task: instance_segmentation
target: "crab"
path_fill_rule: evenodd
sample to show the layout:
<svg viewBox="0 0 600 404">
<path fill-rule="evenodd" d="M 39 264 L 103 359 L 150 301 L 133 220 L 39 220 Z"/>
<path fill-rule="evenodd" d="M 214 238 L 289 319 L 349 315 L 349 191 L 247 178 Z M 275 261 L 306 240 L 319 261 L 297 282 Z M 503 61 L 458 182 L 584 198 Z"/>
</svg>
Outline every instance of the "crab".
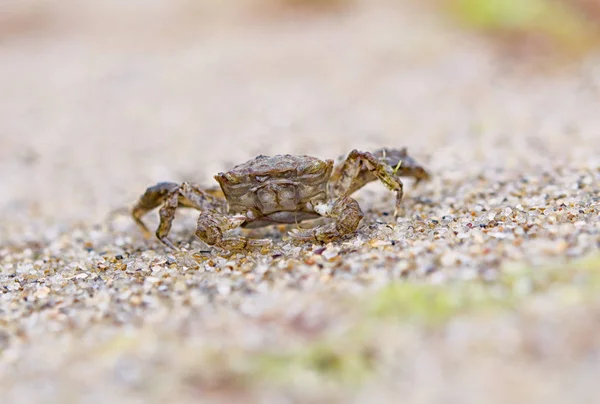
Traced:
<svg viewBox="0 0 600 404">
<path fill-rule="evenodd" d="M 208 245 L 228 250 L 239 250 L 271 246 L 271 240 L 249 238 L 227 233 L 236 228 L 256 228 L 274 224 L 292 224 L 322 217 L 332 219 L 325 223 L 309 229 L 294 229 L 288 233 L 295 240 L 322 243 L 331 241 L 355 233 L 363 216 L 359 203 L 350 195 L 368 183 L 378 179 L 396 195 L 394 217 L 400 212 L 403 195 L 403 184 L 400 177 L 413 177 L 416 184 L 430 178 L 430 174 L 407 154 L 406 148 L 398 149 L 383 148 L 373 152 L 353 150 L 336 164 L 331 160 L 322 160 L 315 157 L 292 155 L 259 156 L 228 171 L 219 173 L 214 177 L 221 187 L 203 188 L 188 182 L 181 183 L 161 182 L 147 189 L 133 209 L 131 215 L 146 237 L 151 237 L 151 233 L 141 219 L 145 214 L 160 206 L 159 215 L 160 221 L 155 234 L 162 243 L 172 249 L 178 249 L 168 237 L 178 207 L 194 208 L 200 211 L 196 233 L 197 237 Z"/>
</svg>

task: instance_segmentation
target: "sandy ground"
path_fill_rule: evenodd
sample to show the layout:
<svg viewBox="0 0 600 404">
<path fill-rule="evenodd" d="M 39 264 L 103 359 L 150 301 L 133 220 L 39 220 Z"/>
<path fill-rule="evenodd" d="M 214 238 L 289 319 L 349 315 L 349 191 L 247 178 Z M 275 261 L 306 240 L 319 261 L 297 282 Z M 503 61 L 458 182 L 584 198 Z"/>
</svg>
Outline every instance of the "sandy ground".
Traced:
<svg viewBox="0 0 600 404">
<path fill-rule="evenodd" d="M 567 69 L 530 68 L 501 58 L 486 42 L 449 26 L 433 15 L 404 6 L 370 3 L 334 13 L 284 13 L 270 7 L 222 9 L 211 3 L 158 2 L 121 10 L 115 1 L 96 9 L 79 2 L 7 2 L 0 37 L 0 391 L 3 403 L 152 402 L 373 402 L 441 403 L 520 402 L 592 402 L 596 396 L 600 357 L 600 302 L 594 293 L 600 243 L 600 55 L 593 55 Z M 184 251 L 175 254 L 144 238 L 126 215 L 110 213 L 129 208 L 148 185 L 165 180 L 212 184 L 213 174 L 260 154 L 293 153 L 332 159 L 354 148 L 369 150 L 382 146 L 405 147 L 433 173 L 433 181 L 416 188 L 406 181 L 405 216 L 393 220 L 393 195 L 374 182 L 356 195 L 366 215 L 356 235 L 324 246 L 291 244 L 281 229 L 272 227 L 259 234 L 276 241 L 271 251 L 226 256 L 210 249 L 193 237 L 195 212 L 181 213 L 171 237 Z M 474 284 L 501 302 L 500 312 L 484 312 L 467 313 L 450 302 L 451 314 L 431 323 L 431 316 L 448 308 L 437 299 L 472 297 Z M 531 271 L 562 264 L 540 283 Z M 514 267 L 526 268 L 529 275 L 504 282 Z M 382 298 L 391 317 L 370 311 Z M 380 294 L 392 287 L 392 305 Z M 156 214 L 147 219 L 156 227 Z"/>
</svg>

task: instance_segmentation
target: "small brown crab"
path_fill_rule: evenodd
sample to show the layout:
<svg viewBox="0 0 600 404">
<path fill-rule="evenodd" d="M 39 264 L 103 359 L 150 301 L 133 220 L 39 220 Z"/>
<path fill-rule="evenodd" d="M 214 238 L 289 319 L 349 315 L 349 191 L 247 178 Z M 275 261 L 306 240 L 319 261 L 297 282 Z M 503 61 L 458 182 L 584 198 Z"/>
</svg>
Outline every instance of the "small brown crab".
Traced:
<svg viewBox="0 0 600 404">
<path fill-rule="evenodd" d="M 396 193 L 396 216 L 400 210 L 403 193 L 403 184 L 399 177 L 413 177 L 418 182 L 429 179 L 429 173 L 407 154 L 406 149 L 391 149 L 383 148 L 372 153 L 354 150 L 334 168 L 334 162 L 313 157 L 288 155 L 260 156 L 236 167 L 232 170 L 215 176 L 220 188 L 203 189 L 190 183 L 179 184 L 164 182 L 148 188 L 132 211 L 133 218 L 147 237 L 151 234 L 141 219 L 143 215 L 161 205 L 160 220 L 156 235 L 160 241 L 170 248 L 177 249 L 167 237 L 178 207 L 190 207 L 201 211 L 198 221 L 196 235 L 207 244 L 229 250 L 261 247 L 271 244 L 269 239 L 255 239 L 225 234 L 230 230 L 240 227 L 253 228 L 276 224 L 291 224 L 323 216 L 334 220 L 307 230 L 293 230 L 289 235 L 295 239 L 320 242 L 326 242 L 354 232 L 363 217 L 359 204 L 349 195 L 370 182 L 378 179 L 388 188 Z"/>
</svg>

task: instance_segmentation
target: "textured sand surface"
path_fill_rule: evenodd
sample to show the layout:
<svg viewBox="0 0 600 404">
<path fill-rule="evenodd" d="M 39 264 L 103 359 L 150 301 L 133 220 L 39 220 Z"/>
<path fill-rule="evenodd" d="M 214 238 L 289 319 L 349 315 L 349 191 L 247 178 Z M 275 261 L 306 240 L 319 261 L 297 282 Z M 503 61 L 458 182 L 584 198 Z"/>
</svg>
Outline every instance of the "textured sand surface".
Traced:
<svg viewBox="0 0 600 404">
<path fill-rule="evenodd" d="M 339 400 L 418 403 L 593 402 L 600 370 L 600 282 L 600 55 L 593 55 L 569 69 L 541 73 L 503 60 L 484 42 L 446 25 L 431 15 L 402 6 L 371 5 L 332 14 L 245 13 L 184 2 L 161 2 L 120 12 L 116 3 L 97 10 L 79 4 L 36 3 L 36 13 L 14 1 L 7 4 L 14 30 L 0 29 L 0 394 L 3 403 L 148 402 L 333 402 Z M 323 246 L 290 244 L 281 228 L 270 228 L 255 234 L 275 239 L 273 251 L 226 256 L 212 251 L 194 237 L 196 213 L 181 212 L 171 234 L 184 251 L 175 254 L 144 238 L 122 210 L 130 207 L 147 186 L 165 180 L 213 184 L 211 176 L 259 154 L 292 153 L 334 158 L 355 148 L 368 150 L 382 146 L 405 147 L 432 172 L 434 180 L 415 189 L 410 181 L 405 182 L 405 216 L 393 221 L 393 195 L 377 182 L 355 194 L 366 215 L 356 236 Z M 491 300 L 501 302 L 498 312 L 478 311 Z M 156 227 L 156 212 L 146 219 Z"/>
</svg>

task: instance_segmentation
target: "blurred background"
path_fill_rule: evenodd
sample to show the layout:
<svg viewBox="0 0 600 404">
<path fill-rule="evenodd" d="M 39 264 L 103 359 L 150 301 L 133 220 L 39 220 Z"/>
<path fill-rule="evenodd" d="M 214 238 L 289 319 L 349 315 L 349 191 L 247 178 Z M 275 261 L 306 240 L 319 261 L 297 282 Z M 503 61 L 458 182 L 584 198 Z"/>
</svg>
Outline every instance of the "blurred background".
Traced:
<svg viewBox="0 0 600 404">
<path fill-rule="evenodd" d="M 406 146 L 431 167 L 448 167 L 448 160 L 519 165 L 520 139 L 535 134 L 527 141 L 547 153 L 565 151 L 561 142 L 548 141 L 549 137 L 595 136 L 598 92 L 598 29 L 600 2 L 591 0 L 162 0 L 94 2 L 79 0 L 2 0 L 0 8 L 0 207 L 14 235 L 24 221 L 67 225 L 79 221 L 102 220 L 110 210 L 128 206 L 148 185 L 161 180 L 210 182 L 212 175 L 262 153 L 306 153 L 332 159 L 354 148 L 395 147 Z M 512 152 L 504 156 L 491 149 L 507 144 Z"/>
<path fill-rule="evenodd" d="M 196 403 L 200 397 L 222 398 L 211 402 L 324 403 L 341 402 L 472 403 L 580 403 L 597 401 L 600 318 L 600 226 L 598 208 L 600 201 L 600 0 L 0 0 L 0 401 L 4 403 L 159 402 Z M 368 150 L 381 147 L 404 147 L 434 175 L 416 191 L 406 181 L 406 215 L 392 219 L 393 195 L 376 181 L 355 195 L 366 215 L 357 233 L 335 244 L 292 246 L 277 227 L 268 229 L 277 247 L 268 253 L 242 253 L 231 256 L 208 250 L 194 238 L 196 211 L 174 225 L 172 236 L 188 250 L 176 254 L 143 237 L 127 215 L 107 220 L 112 212 L 128 210 L 147 187 L 161 181 L 190 181 L 213 186 L 213 175 L 261 154 L 294 153 L 334 159 L 356 148 Z M 158 216 L 153 212 L 147 222 L 154 230 Z"/>
</svg>

